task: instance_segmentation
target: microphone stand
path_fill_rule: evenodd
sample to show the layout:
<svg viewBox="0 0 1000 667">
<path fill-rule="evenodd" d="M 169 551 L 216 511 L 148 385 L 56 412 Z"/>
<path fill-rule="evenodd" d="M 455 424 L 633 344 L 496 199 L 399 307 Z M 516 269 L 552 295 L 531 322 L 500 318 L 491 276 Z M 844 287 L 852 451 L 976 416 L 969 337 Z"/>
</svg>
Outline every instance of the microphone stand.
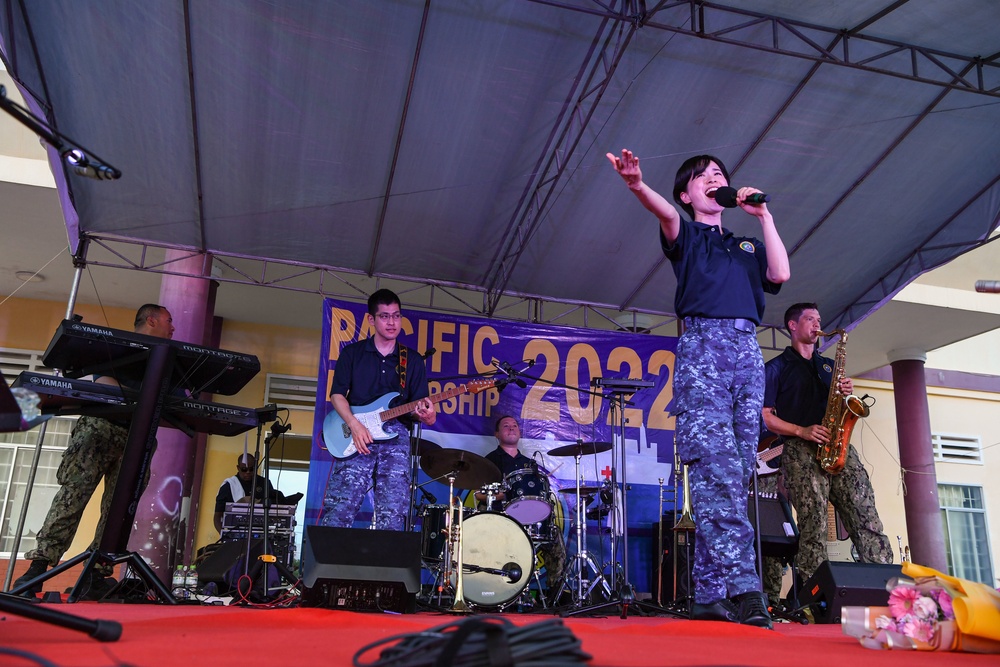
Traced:
<svg viewBox="0 0 1000 667">
<path fill-rule="evenodd" d="M 93 152 L 88 151 L 65 135 L 60 133 L 19 105 L 6 97 L 6 88 L 0 84 L 0 108 L 36 134 L 59 153 L 60 157 L 73 172 L 79 175 L 99 180 L 114 180 L 121 177 L 121 171 L 100 159 Z"/>
<path fill-rule="evenodd" d="M 269 540 L 269 532 L 271 495 L 268 491 L 269 473 L 270 447 L 276 438 L 291 429 L 291 424 L 285 424 L 275 421 L 270 428 L 270 433 L 264 438 L 264 475 L 262 527 L 261 552 L 251 569 L 250 564 L 253 539 L 253 522 L 257 480 L 258 475 L 254 469 L 251 487 L 251 500 L 248 510 L 247 538 L 244 566 L 244 574 L 251 582 L 245 597 L 237 584 L 237 591 L 243 598 L 250 595 L 259 576 L 263 575 L 261 580 L 261 591 L 265 600 L 270 600 L 269 575 L 269 568 L 274 567 L 290 586 L 299 580 L 280 562 L 272 555 Z M 260 446 L 261 424 L 258 424 L 257 441 L 255 455 L 255 463 L 260 461 Z"/>
<path fill-rule="evenodd" d="M 597 604 L 563 613 L 562 616 L 566 617 L 599 611 L 612 607 L 618 607 L 623 620 L 627 618 L 630 606 L 634 606 L 641 611 L 687 618 L 684 614 L 636 598 L 634 589 L 629 580 L 628 558 L 627 485 L 627 472 L 625 436 L 625 427 L 627 420 L 625 416 L 626 396 L 634 393 L 637 389 L 618 387 L 610 382 L 604 384 L 610 395 L 610 411 L 612 422 L 617 430 L 617 439 L 621 449 L 621 525 L 622 531 L 620 549 L 616 550 L 616 543 L 612 541 L 612 557 L 615 566 L 620 558 L 622 569 L 622 579 L 615 578 L 615 588 L 611 598 L 606 602 Z M 618 517 L 618 494 L 612 492 L 612 535 L 616 534 Z M 613 491 L 619 488 L 616 476 L 617 466 L 611 465 L 611 482 Z M 612 462 L 616 461 L 612 447 Z"/>
</svg>

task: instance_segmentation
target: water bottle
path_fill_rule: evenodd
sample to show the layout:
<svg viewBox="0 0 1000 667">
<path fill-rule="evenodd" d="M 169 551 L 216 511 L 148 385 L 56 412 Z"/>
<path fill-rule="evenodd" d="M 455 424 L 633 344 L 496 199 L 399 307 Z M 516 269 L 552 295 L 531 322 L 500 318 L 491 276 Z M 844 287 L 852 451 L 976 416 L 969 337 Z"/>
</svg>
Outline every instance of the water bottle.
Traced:
<svg viewBox="0 0 1000 667">
<path fill-rule="evenodd" d="M 190 599 L 195 597 L 198 592 L 199 585 L 198 582 L 198 575 L 196 567 L 191 564 L 188 568 L 185 581 L 186 597 Z"/>
<path fill-rule="evenodd" d="M 17 387 L 10 390 L 15 399 L 21 411 L 23 419 L 28 422 L 40 416 L 41 412 L 39 408 L 40 399 L 37 393 L 24 387 Z"/>
<path fill-rule="evenodd" d="M 175 569 L 172 576 L 172 592 L 175 598 L 180 599 L 184 599 L 185 574 L 185 566 L 179 564 Z"/>
</svg>

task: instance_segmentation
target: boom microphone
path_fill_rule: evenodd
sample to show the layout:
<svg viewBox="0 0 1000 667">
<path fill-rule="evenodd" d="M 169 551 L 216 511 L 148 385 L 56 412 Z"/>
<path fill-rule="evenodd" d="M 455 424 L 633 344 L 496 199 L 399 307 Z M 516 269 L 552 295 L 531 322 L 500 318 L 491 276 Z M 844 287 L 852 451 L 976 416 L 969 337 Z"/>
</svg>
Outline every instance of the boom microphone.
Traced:
<svg viewBox="0 0 1000 667">
<path fill-rule="evenodd" d="M 122 174 L 118 169 L 104 164 L 98 160 L 93 160 L 86 155 L 82 150 L 74 149 L 64 154 L 63 157 L 70 169 L 78 175 L 97 180 L 116 180 L 120 178 Z"/>
<path fill-rule="evenodd" d="M 738 191 L 731 187 L 723 186 L 716 189 L 714 193 L 708 195 L 714 198 L 719 204 L 726 208 L 734 208 L 738 206 L 737 197 Z M 746 197 L 745 203 L 754 204 L 766 203 L 770 201 L 770 196 L 763 193 L 755 193 Z"/>
<path fill-rule="evenodd" d="M 996 280 L 978 280 L 975 284 L 975 291 L 981 293 L 1000 293 L 1000 281 Z"/>
</svg>

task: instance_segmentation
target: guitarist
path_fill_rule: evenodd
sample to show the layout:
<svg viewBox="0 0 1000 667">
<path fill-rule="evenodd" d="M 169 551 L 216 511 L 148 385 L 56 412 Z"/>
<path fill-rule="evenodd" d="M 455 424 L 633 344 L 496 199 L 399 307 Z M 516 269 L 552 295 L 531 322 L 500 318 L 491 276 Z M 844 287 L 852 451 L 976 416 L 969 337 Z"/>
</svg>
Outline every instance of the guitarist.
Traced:
<svg viewBox="0 0 1000 667">
<path fill-rule="evenodd" d="M 374 332 L 372 336 L 343 347 L 336 365 L 331 392 L 332 406 L 350 429 L 358 454 L 350 458 L 335 460 L 325 490 L 321 526 L 351 527 L 368 489 L 374 487 L 375 529 L 403 530 L 408 509 L 410 476 L 410 441 L 408 425 L 394 419 L 383 423 L 383 429 L 397 435 L 391 440 L 375 442 L 368 430 L 352 413 L 351 406 L 363 406 L 391 392 L 400 392 L 399 404 L 418 401 L 413 417 L 429 427 L 435 423 L 436 412 L 430 400 L 424 362 L 420 354 L 396 342 L 402 326 L 401 304 L 398 296 L 389 290 L 381 289 L 372 294 L 368 301 L 368 323 Z"/>
<path fill-rule="evenodd" d="M 817 445 L 830 439 L 830 432 L 822 423 L 826 408 L 834 364 L 832 359 L 820 356 L 816 348 L 822 323 L 816 303 L 797 303 L 786 311 L 784 321 L 790 335 L 791 345 L 765 365 L 766 385 L 762 415 L 767 429 L 785 438 L 781 469 L 790 500 L 796 511 L 800 537 L 796 562 L 801 580 L 808 580 L 828 557 L 826 544 L 827 532 L 827 504 L 831 502 L 840 515 L 862 562 L 889 564 L 893 558 L 892 548 L 876 509 L 873 489 L 868 474 L 852 444 L 849 448 L 844 469 L 838 475 L 831 475 L 821 467 L 817 458 Z M 838 389 L 841 395 L 848 396 L 854 391 L 851 379 L 843 378 Z"/>
</svg>

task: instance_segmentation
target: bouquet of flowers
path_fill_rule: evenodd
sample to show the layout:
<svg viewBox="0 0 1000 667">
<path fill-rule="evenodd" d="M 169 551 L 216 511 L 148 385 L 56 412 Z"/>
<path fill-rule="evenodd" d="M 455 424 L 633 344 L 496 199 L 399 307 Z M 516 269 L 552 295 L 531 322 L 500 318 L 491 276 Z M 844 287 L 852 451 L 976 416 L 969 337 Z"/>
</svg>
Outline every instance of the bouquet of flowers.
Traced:
<svg viewBox="0 0 1000 667">
<path fill-rule="evenodd" d="M 934 579 L 926 579 L 921 583 L 890 581 L 890 585 L 896 583 L 890 590 L 888 605 L 890 616 L 880 615 L 876 620 L 876 628 L 893 632 L 929 645 L 941 630 L 941 621 L 953 621 L 955 617 L 951 594 Z"/>
<path fill-rule="evenodd" d="M 879 649 L 966 651 L 984 653 L 1000 653 L 1000 592 L 983 584 L 948 576 L 932 569 L 910 563 L 904 563 L 902 573 L 913 580 L 893 579 L 886 584 L 889 594 L 887 607 L 848 607 L 843 610 L 842 625 L 844 633 L 858 638 L 864 647 Z"/>
</svg>

